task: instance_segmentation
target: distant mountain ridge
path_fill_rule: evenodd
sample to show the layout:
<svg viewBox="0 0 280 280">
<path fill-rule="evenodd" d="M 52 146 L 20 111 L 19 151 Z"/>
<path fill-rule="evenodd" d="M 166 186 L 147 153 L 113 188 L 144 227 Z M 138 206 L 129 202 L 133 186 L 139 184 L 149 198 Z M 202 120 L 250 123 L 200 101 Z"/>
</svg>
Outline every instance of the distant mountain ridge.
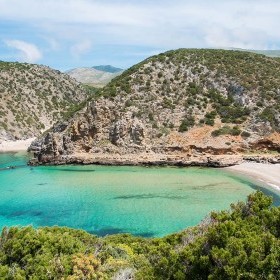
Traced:
<svg viewBox="0 0 280 280">
<path fill-rule="evenodd" d="M 100 71 L 111 73 L 116 73 L 121 72 L 124 70 L 120 68 L 119 68 L 109 65 L 101 65 L 97 66 L 93 66 L 92 68 L 93 68 Z"/>
<path fill-rule="evenodd" d="M 239 51 L 250 52 L 258 54 L 262 54 L 267 56 L 270 57 L 280 57 L 280 50 L 253 50 L 249 49 L 235 48 L 231 48 L 228 50 L 234 50 Z"/>
<path fill-rule="evenodd" d="M 123 71 L 122 69 L 114 67 L 110 65 L 102 65 L 98 66 L 88 67 L 75 68 L 68 71 L 66 71 L 66 73 L 76 80 L 81 83 L 90 85 L 96 87 L 102 87 L 109 83 L 112 79 L 121 74 Z"/>
<path fill-rule="evenodd" d="M 280 50 L 253 50 L 252 52 L 258 53 L 259 54 L 263 54 L 270 57 L 280 57 Z"/>
</svg>

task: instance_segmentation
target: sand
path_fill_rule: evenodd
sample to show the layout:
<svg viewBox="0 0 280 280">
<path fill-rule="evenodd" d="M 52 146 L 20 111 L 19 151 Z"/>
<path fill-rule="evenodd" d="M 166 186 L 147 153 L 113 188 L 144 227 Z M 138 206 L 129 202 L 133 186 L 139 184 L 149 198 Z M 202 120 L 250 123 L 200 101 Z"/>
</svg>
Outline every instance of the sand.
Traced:
<svg viewBox="0 0 280 280">
<path fill-rule="evenodd" d="M 33 140 L 35 140 L 35 138 L 31 138 L 29 139 L 24 140 L 10 141 L 4 141 L 0 142 L 0 152 L 21 151 L 27 151 L 27 149 L 30 145 Z"/>
<path fill-rule="evenodd" d="M 267 164 L 250 162 L 246 162 L 239 165 L 229 167 L 225 168 L 225 169 L 233 171 L 247 176 L 252 178 L 253 179 L 258 181 L 263 182 L 272 187 L 280 192 L 280 164 Z"/>
</svg>

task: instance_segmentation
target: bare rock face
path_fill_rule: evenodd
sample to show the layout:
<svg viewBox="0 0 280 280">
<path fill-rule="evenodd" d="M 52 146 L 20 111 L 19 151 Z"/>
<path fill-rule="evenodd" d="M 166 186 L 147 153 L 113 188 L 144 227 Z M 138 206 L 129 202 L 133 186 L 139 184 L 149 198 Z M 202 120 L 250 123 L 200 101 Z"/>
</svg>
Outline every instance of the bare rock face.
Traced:
<svg viewBox="0 0 280 280">
<path fill-rule="evenodd" d="M 128 149 L 133 152 L 139 146 L 143 146 L 145 138 L 145 126 L 139 119 L 131 114 L 126 114 L 118 120 L 115 120 L 115 113 L 102 103 L 92 102 L 83 113 L 78 114 L 67 122 L 60 123 L 53 127 L 53 130 L 47 133 L 45 137 L 35 141 L 31 144 L 30 148 L 42 161 L 44 157 L 45 159 L 56 158 L 60 156 L 86 152 L 105 152 L 109 150 L 114 151 L 119 149 L 124 150 Z"/>
<path fill-rule="evenodd" d="M 145 128 L 142 122 L 136 118 L 130 119 L 125 118 L 127 119 L 123 119 L 119 120 L 112 125 L 109 131 L 109 139 L 111 143 L 117 146 L 126 146 L 127 143 L 131 143 L 137 145 L 143 145 L 143 142 L 145 138 L 144 133 Z"/>
<path fill-rule="evenodd" d="M 232 51 L 206 50 L 180 50 L 167 53 L 151 58 L 128 70 L 114 80 L 101 91 L 101 97 L 89 103 L 68 120 L 57 124 L 45 135 L 34 142 L 29 149 L 35 152 L 34 164 L 94 163 L 111 164 L 154 164 L 220 166 L 227 166 L 241 162 L 249 154 L 257 160 L 259 153 L 278 154 L 280 150 L 280 114 L 279 109 L 280 77 L 272 73 L 280 69 L 280 61 L 258 55 Z M 279 162 L 273 155 L 269 161 Z M 275 70 L 270 72 L 271 66 Z M 274 83 L 270 85 L 273 77 Z"/>
</svg>

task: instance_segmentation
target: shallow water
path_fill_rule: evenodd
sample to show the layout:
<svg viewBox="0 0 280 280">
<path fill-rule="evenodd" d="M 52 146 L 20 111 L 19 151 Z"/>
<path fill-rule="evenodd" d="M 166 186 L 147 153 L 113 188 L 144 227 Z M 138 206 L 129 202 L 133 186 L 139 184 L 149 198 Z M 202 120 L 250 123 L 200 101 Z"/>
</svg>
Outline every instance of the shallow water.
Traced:
<svg viewBox="0 0 280 280">
<path fill-rule="evenodd" d="M 66 166 L 36 167 L 30 167 L 26 165 L 27 155 L 19 153 L 0 154 L 0 227 L 19 225 L 48 226 L 57 225 L 83 229 L 94 234 L 102 235 L 125 232 L 143 236 L 162 236 L 198 224 L 210 211 L 228 209 L 231 203 L 246 199 L 246 196 L 256 189 L 260 189 L 270 195 L 274 195 L 276 203 L 280 204 L 278 195 L 248 180 L 219 169 L 202 168 L 140 167 L 96 166 L 97 165 L 81 166 L 70 165 Z M 17 167 L 7 169 L 8 165 Z"/>
</svg>

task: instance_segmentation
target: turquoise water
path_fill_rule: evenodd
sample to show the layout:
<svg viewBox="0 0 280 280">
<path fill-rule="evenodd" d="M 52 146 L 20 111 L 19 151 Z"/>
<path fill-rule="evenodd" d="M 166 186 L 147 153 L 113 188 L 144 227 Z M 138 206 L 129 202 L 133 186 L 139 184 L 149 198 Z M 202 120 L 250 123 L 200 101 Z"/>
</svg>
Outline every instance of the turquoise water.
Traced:
<svg viewBox="0 0 280 280">
<path fill-rule="evenodd" d="M 212 210 L 228 209 L 231 203 L 246 199 L 247 195 L 260 187 L 244 178 L 238 177 L 219 169 L 194 168 L 150 167 L 137 167 L 87 166 L 73 166 L 30 167 L 26 165 L 27 155 L 20 153 L 0 154 L 0 227 L 20 225 L 47 226 L 57 225 L 83 229 L 94 234 L 102 235 L 125 232 L 143 236 L 161 236 L 178 231 L 197 224 Z M 260 188 L 269 194 L 273 194 L 276 199 L 276 203 L 279 203 L 279 197 L 268 190 Z M 17 167 L 7 169 L 8 165 Z"/>
</svg>

